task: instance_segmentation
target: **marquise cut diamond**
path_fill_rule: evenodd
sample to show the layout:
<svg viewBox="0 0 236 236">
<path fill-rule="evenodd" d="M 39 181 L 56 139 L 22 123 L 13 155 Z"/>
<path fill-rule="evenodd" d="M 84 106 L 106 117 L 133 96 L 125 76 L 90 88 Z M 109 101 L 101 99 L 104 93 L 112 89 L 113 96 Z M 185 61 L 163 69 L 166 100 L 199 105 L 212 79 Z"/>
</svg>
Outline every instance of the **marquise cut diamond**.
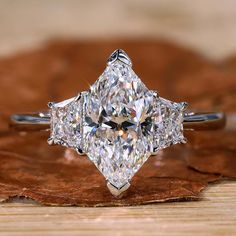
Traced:
<svg viewBox="0 0 236 236">
<path fill-rule="evenodd" d="M 85 151 L 89 157 L 103 174 L 108 181 L 116 187 L 120 188 L 126 184 L 138 170 L 152 153 L 153 149 L 153 142 L 155 126 L 154 119 L 157 114 L 154 105 L 158 102 L 152 91 L 149 91 L 146 87 L 133 71 L 130 66 L 120 62 L 116 62 L 108 66 L 102 75 L 92 87 L 87 99 L 85 111 L 84 139 L 86 144 Z"/>
<path fill-rule="evenodd" d="M 80 98 L 75 98 L 59 103 L 52 107 L 51 112 L 51 137 L 54 143 L 59 143 L 83 151 L 95 165 L 107 180 L 109 184 L 109 188 L 122 189 L 127 189 L 130 181 L 133 176 L 147 160 L 149 156 L 158 151 L 173 144 L 180 143 L 185 141 L 183 134 L 183 121 L 185 105 L 182 103 L 176 103 L 159 97 L 156 92 L 149 90 L 139 78 L 132 69 L 132 64 L 129 58 L 125 52 L 121 50 L 116 50 L 109 59 L 106 69 L 96 82 L 91 86 L 89 91 L 82 93 Z"/>
</svg>

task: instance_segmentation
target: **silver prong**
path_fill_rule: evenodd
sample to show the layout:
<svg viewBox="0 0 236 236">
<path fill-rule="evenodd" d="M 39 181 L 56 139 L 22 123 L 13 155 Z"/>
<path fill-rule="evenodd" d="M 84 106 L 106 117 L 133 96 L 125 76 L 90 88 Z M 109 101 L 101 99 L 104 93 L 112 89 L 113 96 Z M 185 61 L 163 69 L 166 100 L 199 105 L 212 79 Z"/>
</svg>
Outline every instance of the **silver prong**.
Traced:
<svg viewBox="0 0 236 236">
<path fill-rule="evenodd" d="M 188 103 L 186 102 L 182 102 L 180 103 L 182 107 L 183 112 L 184 111 L 187 109 L 188 105 Z"/>
<path fill-rule="evenodd" d="M 58 143 L 60 145 L 65 147 L 69 147 L 67 143 L 63 140 L 59 140 Z"/>
<path fill-rule="evenodd" d="M 159 93 L 156 91 L 152 91 L 153 95 L 155 98 L 159 98 Z"/>
<path fill-rule="evenodd" d="M 112 195 L 116 197 L 120 196 L 120 194 L 127 190 L 130 186 L 130 183 L 128 182 L 120 188 L 118 188 L 113 185 L 109 182 L 107 182 L 107 186 L 109 190 L 112 194 Z"/>
<path fill-rule="evenodd" d="M 85 155 L 85 153 L 83 152 L 81 148 L 75 148 L 76 151 L 79 155 L 83 156 L 81 155 Z"/>
<path fill-rule="evenodd" d="M 79 101 L 81 98 L 81 93 L 80 93 L 75 97 L 75 101 Z"/>
<path fill-rule="evenodd" d="M 49 145 L 53 145 L 54 143 L 54 141 L 52 137 L 50 137 L 50 139 L 49 137 L 47 141 Z"/>
<path fill-rule="evenodd" d="M 54 102 L 48 102 L 48 106 L 49 108 L 53 108 L 56 103 Z"/>
<path fill-rule="evenodd" d="M 117 61 L 120 61 L 127 65 L 132 66 L 132 62 L 131 60 L 125 51 L 121 49 L 118 49 L 116 50 L 112 53 L 108 59 L 107 63 L 108 65 L 112 64 Z"/>
<path fill-rule="evenodd" d="M 155 148 L 154 148 L 152 153 L 150 154 L 153 155 L 157 155 L 159 151 L 157 147 Z"/>
<path fill-rule="evenodd" d="M 187 143 L 187 139 L 184 137 L 182 141 L 181 139 L 181 143 L 183 144 L 186 144 Z"/>
</svg>

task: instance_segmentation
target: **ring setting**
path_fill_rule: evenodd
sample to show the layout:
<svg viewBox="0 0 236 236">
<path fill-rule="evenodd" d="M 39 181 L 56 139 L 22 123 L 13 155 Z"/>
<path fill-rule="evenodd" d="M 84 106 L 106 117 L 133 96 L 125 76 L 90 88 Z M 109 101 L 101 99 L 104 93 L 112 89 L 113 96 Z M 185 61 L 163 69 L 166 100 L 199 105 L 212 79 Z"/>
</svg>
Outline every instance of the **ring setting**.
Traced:
<svg viewBox="0 0 236 236">
<path fill-rule="evenodd" d="M 50 107 L 49 112 L 39 115 L 36 123 L 41 123 L 45 122 L 50 124 L 50 137 L 48 140 L 49 145 L 56 144 L 75 149 L 81 155 L 86 154 L 89 158 L 103 175 L 107 181 L 107 187 L 114 196 L 118 196 L 129 188 L 131 179 L 147 160 L 152 155 L 165 148 L 178 143 L 187 143 L 183 133 L 185 124 L 191 128 L 191 123 L 207 122 L 211 123 L 215 121 L 219 123 L 223 124 L 223 113 L 197 114 L 187 111 L 187 102 L 174 102 L 160 97 L 156 91 L 149 90 L 135 73 L 132 68 L 132 62 L 126 53 L 123 50 L 119 49 L 112 53 L 107 62 L 107 66 L 102 74 L 89 90 L 80 93 L 75 97 L 69 99 L 58 103 L 51 102 L 47 105 Z M 27 121 L 33 123 L 27 116 L 13 116 L 12 120 L 19 123 Z"/>
<path fill-rule="evenodd" d="M 91 86 L 89 91 L 81 93 L 76 97 L 60 103 L 49 103 L 51 110 L 51 136 L 49 139 L 49 143 L 64 145 L 68 147 L 74 148 L 80 153 L 86 153 L 91 160 L 108 181 L 108 186 L 111 191 L 119 193 L 129 186 L 129 182 L 134 175 L 152 154 L 160 150 L 173 144 L 185 142 L 183 134 L 183 111 L 186 109 L 187 103 L 175 103 L 159 97 L 157 92 L 149 90 L 132 70 L 132 62 L 123 50 L 117 50 L 109 57 L 106 69 L 96 82 Z"/>
</svg>

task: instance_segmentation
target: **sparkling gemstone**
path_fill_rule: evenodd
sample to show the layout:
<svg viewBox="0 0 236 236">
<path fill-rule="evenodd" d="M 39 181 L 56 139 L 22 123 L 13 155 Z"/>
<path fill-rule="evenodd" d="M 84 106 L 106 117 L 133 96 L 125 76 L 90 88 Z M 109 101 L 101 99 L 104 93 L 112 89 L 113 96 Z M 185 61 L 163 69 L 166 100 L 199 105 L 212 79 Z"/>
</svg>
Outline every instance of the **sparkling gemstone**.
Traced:
<svg viewBox="0 0 236 236">
<path fill-rule="evenodd" d="M 126 184 L 144 163 L 153 151 L 153 146 L 155 126 L 155 117 L 159 115 L 157 108 L 158 100 L 151 90 L 150 92 L 134 72 L 130 66 L 120 62 L 116 62 L 108 65 L 104 72 L 91 88 L 86 101 L 84 135 L 85 144 L 84 148 L 89 157 L 109 182 L 119 189 Z"/>
<path fill-rule="evenodd" d="M 182 103 L 179 103 L 173 102 L 163 98 L 159 98 L 159 107 L 158 105 L 159 112 L 159 116 L 156 117 L 156 123 L 155 136 L 154 141 L 155 151 L 157 151 L 166 147 L 170 146 L 170 145 L 184 142 L 183 127 L 183 112 L 184 108 Z"/>
<path fill-rule="evenodd" d="M 52 107 L 51 112 L 51 139 L 52 137 L 54 143 L 62 144 L 66 146 L 76 148 L 80 148 L 81 144 L 81 129 L 82 107 L 82 99 L 73 98 L 56 104 Z"/>
</svg>

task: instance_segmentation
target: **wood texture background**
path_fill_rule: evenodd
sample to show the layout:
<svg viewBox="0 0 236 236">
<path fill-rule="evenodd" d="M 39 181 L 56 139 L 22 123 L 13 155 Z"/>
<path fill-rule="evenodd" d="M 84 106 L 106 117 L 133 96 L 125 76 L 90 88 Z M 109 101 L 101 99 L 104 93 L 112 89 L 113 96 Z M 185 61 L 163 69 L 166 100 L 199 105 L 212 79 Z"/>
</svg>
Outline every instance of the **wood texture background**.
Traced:
<svg viewBox="0 0 236 236">
<path fill-rule="evenodd" d="M 110 37 L 118 36 L 139 37 L 162 37 L 170 39 L 193 48 L 210 57 L 217 59 L 234 54 L 236 50 L 236 2 L 232 0 L 221 1 L 217 0 L 191 1 L 184 0 L 180 1 L 135 1 L 121 1 L 122 5 L 118 5 L 113 1 L 96 1 L 69 1 L 45 1 L 8 1 L 0 0 L 0 7 L 0 51 L 1 55 L 8 54 L 37 45 L 43 41 L 56 36 L 70 36 L 84 38 L 109 36 Z M 203 193 L 201 201 L 168 203 L 136 207 L 114 208 L 106 208 L 42 207 L 31 202 L 19 201 L 15 203 L 0 204 L 0 235 L 125 235 L 196 235 L 200 236 L 211 235 L 236 235 L 236 182 L 227 182 L 213 185 Z M 118 30 L 112 30 L 113 26 L 118 23 Z M 95 21 L 91 16 L 98 15 Z M 118 11 L 121 17 L 115 17 Z M 95 14 L 101 11 L 105 14 Z"/>
<path fill-rule="evenodd" d="M 227 182 L 212 186 L 202 195 L 202 201 L 188 202 L 165 203 L 133 207 L 82 208 L 78 207 L 43 207 L 30 202 L 11 203 L 0 205 L 0 235 L 20 235 L 24 236 L 39 235 L 53 235 L 57 236 L 62 235 L 140 235 L 150 235 L 191 236 L 189 235 L 204 236 L 209 235 L 216 236 L 220 235 L 231 236 L 236 236 L 236 230 L 235 228 L 236 216 L 235 212 L 236 208 L 236 182 Z"/>
</svg>

